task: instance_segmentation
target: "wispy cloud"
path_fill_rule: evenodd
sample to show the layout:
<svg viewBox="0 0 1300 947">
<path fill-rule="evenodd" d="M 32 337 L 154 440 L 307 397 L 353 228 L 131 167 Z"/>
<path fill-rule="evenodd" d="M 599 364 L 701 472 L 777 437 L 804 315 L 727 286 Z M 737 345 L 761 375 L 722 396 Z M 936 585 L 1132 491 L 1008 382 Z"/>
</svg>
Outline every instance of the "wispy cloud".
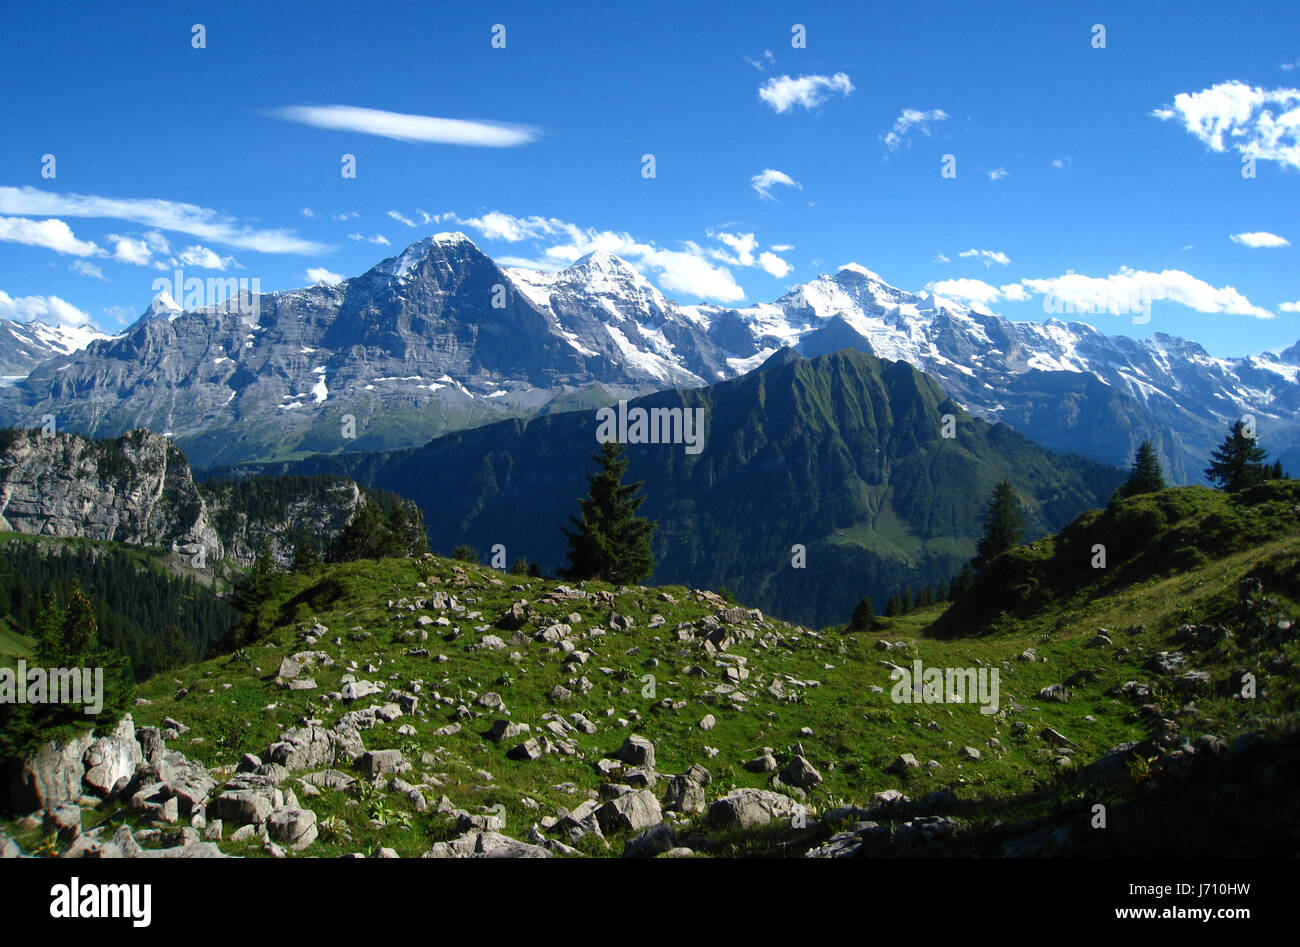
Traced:
<svg viewBox="0 0 1300 947">
<path fill-rule="evenodd" d="M 990 267 L 994 264 L 1009 265 L 1011 261 L 1004 252 L 973 248 L 966 251 L 959 252 L 959 257 L 966 258 L 976 258 L 986 266 Z"/>
<path fill-rule="evenodd" d="M 397 211 L 393 210 L 389 210 L 386 215 L 394 220 L 399 222 L 410 228 L 415 228 L 417 226 L 416 222 L 406 217 Z"/>
<path fill-rule="evenodd" d="M 760 71 L 765 71 L 774 64 L 775 58 L 771 50 L 764 50 L 760 58 L 753 58 L 745 55 L 745 61 Z"/>
<path fill-rule="evenodd" d="M 1231 235 L 1230 239 L 1234 242 L 1252 248 L 1272 248 L 1290 246 L 1289 241 L 1281 236 L 1267 232 L 1246 232 Z"/>
<path fill-rule="evenodd" d="M 1164 121 L 1180 119 L 1187 130 L 1214 152 L 1225 152 L 1231 147 L 1241 154 L 1264 160 L 1276 161 L 1286 167 L 1300 169 L 1300 89 L 1283 88 L 1267 90 L 1234 79 L 1195 93 L 1181 93 L 1175 96 L 1172 107 L 1154 109 L 1151 115 Z"/>
<path fill-rule="evenodd" d="M 1072 273 L 1046 279 L 1023 279 L 1016 283 L 997 286 L 975 279 L 946 280 L 927 284 L 926 289 L 937 294 L 985 306 L 1002 301 L 1020 302 L 1029 299 L 1031 295 L 1048 295 L 1076 311 L 1122 314 L 1133 311 L 1139 301 L 1163 301 L 1176 303 L 1199 312 L 1250 316 L 1261 319 L 1273 318 L 1274 314 L 1250 302 L 1246 297 L 1231 286 L 1216 287 L 1181 270 L 1143 271 L 1123 267 L 1116 273 L 1101 278 Z"/>
<path fill-rule="evenodd" d="M 236 265 L 233 257 L 223 257 L 211 249 L 198 245 L 183 248 L 179 255 L 180 262 L 186 266 L 205 269 L 224 270 L 229 266 Z"/>
<path fill-rule="evenodd" d="M 986 173 L 990 180 L 995 181 L 1001 180 L 1006 178 L 1009 176 L 1009 172 L 1004 167 L 1000 167 Z"/>
<path fill-rule="evenodd" d="M 386 237 L 377 234 L 371 237 L 366 237 L 359 233 L 351 233 L 347 235 L 349 239 L 359 242 L 367 242 L 378 245 L 389 246 L 390 242 Z"/>
<path fill-rule="evenodd" d="M 889 131 L 880 136 L 880 140 L 891 150 L 897 150 L 906 140 L 911 129 L 915 127 L 928 137 L 931 133 L 931 128 L 934 123 L 945 120 L 950 116 L 941 109 L 926 111 L 908 108 L 900 114 Z"/>
<path fill-rule="evenodd" d="M 759 88 L 758 96 L 778 113 L 783 113 L 798 105 L 810 110 L 822 104 L 829 94 L 838 93 L 846 97 L 855 89 L 846 73 L 840 72 L 832 76 L 810 75 L 794 78 L 784 75 L 770 79 Z"/>
<path fill-rule="evenodd" d="M 290 106 L 272 110 L 269 115 L 318 128 L 378 136 L 400 141 L 434 143 L 484 147 L 513 147 L 529 143 L 540 135 L 540 130 L 532 126 L 488 121 L 476 121 L 399 113 L 352 106 L 329 105 L 325 106 Z"/>
<path fill-rule="evenodd" d="M 802 185 L 783 172 L 768 168 L 751 178 L 751 186 L 764 200 L 774 200 L 769 189 L 778 184 L 802 190 Z"/>
<path fill-rule="evenodd" d="M 69 265 L 70 270 L 84 276 L 101 280 L 108 281 L 102 270 L 98 265 L 79 259 Z"/>
<path fill-rule="evenodd" d="M 299 238 L 289 230 L 252 228 L 216 211 L 191 204 L 157 199 L 110 198 L 101 196 L 46 192 L 29 186 L 17 187 L 0 186 L 0 214 L 25 214 L 49 217 L 104 218 L 132 222 L 143 226 L 182 233 L 228 246 L 272 254 L 325 252 L 328 246 Z"/>
</svg>

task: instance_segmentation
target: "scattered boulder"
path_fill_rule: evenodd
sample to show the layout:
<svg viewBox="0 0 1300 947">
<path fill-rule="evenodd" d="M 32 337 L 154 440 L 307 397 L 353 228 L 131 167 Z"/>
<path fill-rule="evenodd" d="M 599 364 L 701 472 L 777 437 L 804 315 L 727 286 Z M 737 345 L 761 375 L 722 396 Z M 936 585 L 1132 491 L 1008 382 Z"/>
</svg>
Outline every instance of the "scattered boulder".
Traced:
<svg viewBox="0 0 1300 947">
<path fill-rule="evenodd" d="M 302 851 L 311 845 L 318 837 L 317 815 L 312 810 L 297 808 L 285 808 L 272 813 L 267 820 L 267 830 L 270 837 L 277 842 L 288 846 L 295 851 Z"/>
<path fill-rule="evenodd" d="M 627 764 L 635 766 L 653 767 L 655 762 L 655 748 L 652 742 L 641 736 L 634 734 L 627 737 L 621 747 L 613 754 L 614 758 L 618 759 Z"/>
<path fill-rule="evenodd" d="M 711 827 L 722 829 L 737 827 L 743 828 L 770 823 L 774 820 L 788 818 L 794 814 L 797 804 L 789 797 L 770 791 L 746 788 L 735 791 L 713 803 L 709 808 L 706 820 Z"/>
<path fill-rule="evenodd" d="M 624 831 L 639 831 L 662 822 L 661 810 L 657 799 L 647 790 L 634 790 L 609 801 L 595 812 L 601 828 L 604 833 Z"/>
</svg>

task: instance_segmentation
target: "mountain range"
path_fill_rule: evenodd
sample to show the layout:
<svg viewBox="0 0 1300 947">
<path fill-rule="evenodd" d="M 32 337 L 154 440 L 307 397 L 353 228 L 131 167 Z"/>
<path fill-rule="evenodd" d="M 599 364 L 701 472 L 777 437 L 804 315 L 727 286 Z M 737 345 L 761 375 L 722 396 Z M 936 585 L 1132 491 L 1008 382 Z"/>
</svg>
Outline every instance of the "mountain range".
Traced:
<svg viewBox="0 0 1300 947">
<path fill-rule="evenodd" d="M 744 377 L 701 388 L 659 392 L 628 402 L 625 412 L 699 410 L 704 420 L 703 449 L 694 454 L 686 443 L 631 443 L 627 479 L 644 483 L 643 515 L 654 520 L 655 585 L 691 581 L 713 588 L 729 588 L 739 597 L 784 618 L 821 627 L 846 618 L 862 595 L 871 595 L 880 610 L 895 591 L 933 585 L 955 574 L 974 553 L 986 502 L 996 482 L 1009 478 L 1021 499 L 1030 538 L 1053 532 L 1085 510 L 1104 505 L 1124 476 L 1117 468 L 1044 449 L 1003 424 L 992 425 L 967 413 L 932 379 L 903 361 L 884 361 L 852 349 L 808 359 L 785 347 Z M 561 530 L 576 513 L 598 446 L 597 412 L 583 411 L 512 420 L 438 437 L 422 447 L 383 453 L 343 453 L 259 468 L 262 474 L 339 475 L 410 498 L 422 508 L 432 547 L 446 551 L 466 543 L 487 559 L 499 544 L 507 564 L 523 557 L 551 571 L 565 564 L 566 544 Z"/>
<path fill-rule="evenodd" d="M 0 394 L 0 423 L 31 425 L 52 413 L 62 428 L 105 437 L 143 426 L 172 436 L 199 468 L 343 451 L 382 450 L 421 444 L 434 436 L 502 420 L 597 406 L 648 392 L 701 386 L 741 376 L 785 346 L 811 357 L 850 347 L 911 365 L 933 376 L 971 414 L 1010 425 L 1042 445 L 1112 464 L 1126 463 L 1142 439 L 1153 441 L 1173 481 L 1199 481 L 1205 458 L 1234 419 L 1252 413 L 1264 445 L 1292 469 L 1300 467 L 1300 342 L 1282 352 L 1230 359 L 1212 357 L 1196 343 L 1157 333 L 1142 341 L 1105 333 L 1081 322 L 1016 322 L 953 299 L 898 290 L 864 267 L 851 265 L 803 284 L 775 301 L 738 309 L 671 302 L 627 262 L 605 252 L 592 253 L 557 273 L 499 266 L 461 233 L 441 233 L 418 241 L 359 276 L 331 285 L 259 294 L 253 307 L 217 303 L 189 310 L 160 295 L 130 328 L 71 352 L 56 351 Z"/>
</svg>

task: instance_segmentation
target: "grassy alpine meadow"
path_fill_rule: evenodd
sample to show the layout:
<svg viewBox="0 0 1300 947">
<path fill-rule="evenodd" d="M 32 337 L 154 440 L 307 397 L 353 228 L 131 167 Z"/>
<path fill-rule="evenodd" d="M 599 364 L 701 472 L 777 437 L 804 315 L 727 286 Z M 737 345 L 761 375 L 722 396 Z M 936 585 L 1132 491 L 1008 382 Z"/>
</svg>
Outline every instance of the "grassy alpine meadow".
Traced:
<svg viewBox="0 0 1300 947">
<path fill-rule="evenodd" d="M 346 714 L 374 706 L 382 712 L 360 733 L 366 751 L 398 750 L 409 771 L 375 777 L 342 756 L 327 768 L 343 773 L 345 788 L 319 788 L 288 772 L 282 782 L 317 819 L 319 838 L 295 857 L 392 852 L 414 858 L 463 833 L 465 817 L 493 816 L 513 839 L 557 837 L 559 854 L 622 855 L 632 831 L 566 835 L 557 820 L 630 779 L 661 797 L 670 778 L 699 764 L 709 771 L 708 805 L 742 787 L 785 793 L 801 806 L 794 816 L 744 828 L 714 825 L 707 812 L 665 813 L 680 845 L 704 855 L 801 855 L 832 838 L 839 824 L 869 821 L 895 828 L 936 811 L 953 826 L 949 854 L 1000 854 L 1040 829 L 1070 836 L 1064 851 L 1094 851 L 1096 805 L 1105 806 L 1115 826 L 1113 851 L 1187 852 L 1221 843 L 1220 833 L 1200 824 L 1194 840 L 1160 818 L 1122 819 L 1147 809 L 1183 819 L 1201 819 L 1231 798 L 1233 831 L 1274 801 L 1270 785 L 1295 773 L 1294 749 L 1265 765 L 1264 790 L 1252 797 L 1216 769 L 1182 770 L 1252 744 L 1292 747 L 1296 726 L 1297 617 L 1300 607 L 1300 484 L 1285 482 L 1237 498 L 1190 487 L 1134 498 L 1102 513 L 1087 514 L 1060 535 L 1007 553 L 1014 570 L 986 570 L 967 602 L 916 609 L 863 630 L 801 628 L 696 589 L 552 581 L 439 557 L 356 561 L 284 576 L 261 610 L 269 632 L 208 660 L 162 673 L 138 685 L 134 725 L 177 729 L 166 745 L 208 768 L 218 783 L 234 778 L 245 753 L 262 759 L 284 732 L 307 726 L 333 729 Z M 983 672 L 996 694 L 927 702 L 924 689 L 906 683 L 918 668 Z M 653 773 L 598 769 L 634 733 L 654 743 Z M 1106 567 L 1063 560 L 1090 532 L 1112 536 Z M 821 777 L 802 788 L 774 779 L 797 756 Z M 272 849 L 257 835 L 220 845 L 229 854 L 262 857 Z M 51 845 L 40 829 L 2 825 L 25 849 Z M 296 677 L 281 680 L 282 662 L 301 651 L 321 654 Z M 1267 817 L 1281 839 L 1297 827 L 1293 804 Z M 147 828 L 138 811 L 113 804 L 99 817 Z M 495 742 L 487 733 L 498 720 L 527 725 L 529 730 Z M 1112 537 L 1137 522 L 1153 529 L 1125 548 Z M 514 748 L 537 736 L 547 740 L 535 759 L 515 759 Z M 348 700 L 348 684 L 374 683 L 373 694 Z M 1105 771 L 1088 765 L 1129 743 Z M 776 771 L 756 765 L 770 750 Z"/>
</svg>

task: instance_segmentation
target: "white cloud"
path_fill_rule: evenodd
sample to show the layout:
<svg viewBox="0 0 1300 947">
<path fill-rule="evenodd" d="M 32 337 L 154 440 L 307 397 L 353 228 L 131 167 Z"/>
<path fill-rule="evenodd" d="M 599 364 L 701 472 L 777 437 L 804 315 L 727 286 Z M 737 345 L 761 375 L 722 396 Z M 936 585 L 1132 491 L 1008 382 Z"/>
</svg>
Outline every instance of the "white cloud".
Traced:
<svg viewBox="0 0 1300 947">
<path fill-rule="evenodd" d="M 110 234 L 106 238 L 114 244 L 113 258 L 117 261 L 136 265 L 146 265 L 150 263 L 152 258 L 152 252 L 146 240 L 125 236 Z"/>
<path fill-rule="evenodd" d="M 781 244 L 777 245 L 773 245 L 769 248 L 775 252 L 779 253 L 783 252 L 787 252 L 794 249 L 794 246 L 789 244 Z"/>
<path fill-rule="evenodd" d="M 759 256 L 759 265 L 772 276 L 779 279 L 784 278 L 793 268 L 783 259 L 768 251 L 763 251 Z"/>
<path fill-rule="evenodd" d="M 0 240 L 50 249 L 65 255 L 88 256 L 103 255 L 104 251 L 93 242 L 78 240 L 65 222 L 57 219 L 34 220 L 18 217 L 0 217 Z"/>
<path fill-rule="evenodd" d="M 335 221 L 343 222 L 351 219 L 355 219 L 359 217 L 359 213 L 354 211 L 355 212 L 347 212 L 331 215 L 332 219 Z"/>
<path fill-rule="evenodd" d="M 475 218 L 461 219 L 453 213 L 442 215 L 443 220 L 471 227 L 487 238 L 513 243 L 528 239 L 551 244 L 543 249 L 544 263 L 515 256 L 501 262 L 541 269 L 550 269 L 571 263 L 593 251 L 602 250 L 616 255 L 637 267 L 652 270 L 663 290 L 715 301 L 732 302 L 744 299 L 744 292 L 728 269 L 711 262 L 717 251 L 707 251 L 691 241 L 684 241 L 682 250 L 669 250 L 635 238 L 626 232 L 600 231 L 557 219 L 537 216 L 521 217 L 494 211 Z"/>
<path fill-rule="evenodd" d="M 1180 118 L 1187 130 L 1214 152 L 1225 152 L 1230 147 L 1243 155 L 1277 162 L 1286 167 L 1300 169 L 1300 89 L 1264 90 L 1235 79 L 1195 93 L 1178 93 L 1171 108 L 1157 108 L 1150 114 L 1164 121 Z"/>
<path fill-rule="evenodd" d="M 1064 169 L 1070 167 L 1072 163 L 1072 159 L 1068 156 L 1064 158 L 1055 158 L 1051 163 L 1053 168 L 1060 169 Z"/>
<path fill-rule="evenodd" d="M 171 245 L 165 236 L 157 231 L 153 230 L 144 233 L 142 237 L 153 253 L 163 254 L 171 252 Z"/>
<path fill-rule="evenodd" d="M 1280 311 L 1289 312 L 1300 312 L 1300 301 L 1293 301 L 1291 302 L 1283 302 L 1278 307 Z"/>
<path fill-rule="evenodd" d="M 1008 256 L 1004 252 L 973 248 L 966 251 L 959 252 L 959 257 L 966 258 L 976 258 L 988 268 L 994 264 L 1007 265 L 1011 262 Z"/>
<path fill-rule="evenodd" d="M 1009 173 L 1003 166 L 986 173 L 990 180 L 995 181 L 1002 180 L 1009 176 Z"/>
<path fill-rule="evenodd" d="M 1300 67 L 1300 60 L 1295 62 L 1281 64 L 1280 68 L 1284 71 L 1290 72 Z"/>
<path fill-rule="evenodd" d="M 907 108 L 903 111 L 893 125 L 890 131 L 880 136 L 880 140 L 891 150 L 897 150 L 903 143 L 911 128 L 916 127 L 926 136 L 930 136 L 932 123 L 946 120 L 949 116 L 941 109 L 926 111 Z"/>
<path fill-rule="evenodd" d="M 306 269 L 306 278 L 313 283 L 325 283 L 331 285 L 341 282 L 344 278 L 342 275 L 334 273 L 324 268 L 315 267 Z"/>
<path fill-rule="evenodd" d="M 754 175 L 751 179 L 751 186 L 764 200 L 775 200 L 770 193 L 770 188 L 778 184 L 793 187 L 797 189 L 802 189 L 802 185 L 794 180 L 786 173 L 773 169 L 765 169 L 760 174 Z"/>
<path fill-rule="evenodd" d="M 70 270 L 85 276 L 107 281 L 100 267 L 85 260 L 75 260 L 69 267 Z"/>
<path fill-rule="evenodd" d="M 476 218 L 461 221 L 452 214 L 451 219 L 475 227 L 488 239 L 500 240 L 512 243 L 560 232 L 565 229 L 563 223 L 557 220 L 535 216 L 520 218 L 505 213 L 493 211 Z"/>
<path fill-rule="evenodd" d="M 349 233 L 348 238 L 358 242 L 368 242 L 374 244 L 386 246 L 390 245 L 390 241 L 382 235 L 377 235 L 370 237 L 366 237 L 359 233 Z"/>
<path fill-rule="evenodd" d="M 1282 237 L 1268 232 L 1248 232 L 1231 235 L 1231 241 L 1252 248 L 1271 248 L 1289 246 L 1289 241 Z"/>
<path fill-rule="evenodd" d="M 746 56 L 744 60 L 760 71 L 765 71 L 774 64 L 775 58 L 771 50 L 764 50 L 762 56 L 758 59 L 756 59 Z"/>
<path fill-rule="evenodd" d="M 0 186 L 0 213 L 117 219 L 159 229 L 179 232 L 221 244 L 266 253 L 311 253 L 327 251 L 329 247 L 299 238 L 290 231 L 277 229 L 261 230 L 239 225 L 237 221 L 213 210 L 190 204 L 154 199 L 124 199 L 48 192 L 29 187 Z"/>
<path fill-rule="evenodd" d="M 759 97 L 778 113 L 783 113 L 798 105 L 810 110 L 822 104 L 829 93 L 837 92 L 846 97 L 855 89 L 848 75 L 841 72 L 832 76 L 810 75 L 794 78 L 784 75 L 770 79 L 758 90 Z"/>
<path fill-rule="evenodd" d="M 403 224 L 408 227 L 413 228 L 417 227 L 416 222 L 404 216 L 396 210 L 389 210 L 387 213 L 388 217 Z"/>
<path fill-rule="evenodd" d="M 751 266 L 755 263 L 756 258 L 754 252 L 758 247 L 758 241 L 753 233 L 735 234 L 720 232 L 708 231 L 708 235 L 718 240 L 732 249 L 736 253 L 734 257 L 720 250 L 710 251 L 710 255 L 732 265 Z"/>
<path fill-rule="evenodd" d="M 1251 303 L 1246 297 L 1231 286 L 1217 288 L 1181 270 L 1165 270 L 1158 273 L 1122 267 L 1118 273 L 1103 277 L 1090 277 L 1072 273 L 1049 279 L 1022 279 L 1021 284 L 1035 294 L 1048 294 L 1079 311 L 1122 312 L 1133 311 L 1144 302 L 1157 301 L 1175 302 L 1202 313 L 1217 313 L 1247 315 L 1262 319 L 1274 318 L 1272 313 Z"/>
<path fill-rule="evenodd" d="M 222 257 L 214 251 L 200 245 L 186 247 L 179 255 L 181 264 L 205 269 L 224 270 L 226 267 L 235 263 L 234 257 Z"/>
<path fill-rule="evenodd" d="M 314 211 L 310 208 L 304 208 L 300 211 L 304 217 L 310 218 L 314 218 L 317 216 Z"/>
<path fill-rule="evenodd" d="M 939 253 L 932 259 L 932 263 L 950 263 L 950 258 L 943 253 Z"/>
<path fill-rule="evenodd" d="M 271 111 L 272 116 L 320 128 L 365 134 L 403 141 L 490 147 L 511 147 L 526 144 L 536 139 L 541 131 L 531 126 L 484 121 L 471 121 L 391 112 L 366 108 L 337 105 L 323 106 L 290 106 Z"/>
<path fill-rule="evenodd" d="M 41 296 L 11 297 L 6 293 L 0 290 L 0 317 L 20 321 L 38 320 L 44 322 L 67 326 L 83 326 L 93 324 L 90 315 L 56 296 Z"/>
<path fill-rule="evenodd" d="M 925 290 L 937 295 L 980 304 L 986 306 L 1005 297 L 1002 290 L 981 280 L 963 278 L 932 282 L 926 285 Z"/>
</svg>

